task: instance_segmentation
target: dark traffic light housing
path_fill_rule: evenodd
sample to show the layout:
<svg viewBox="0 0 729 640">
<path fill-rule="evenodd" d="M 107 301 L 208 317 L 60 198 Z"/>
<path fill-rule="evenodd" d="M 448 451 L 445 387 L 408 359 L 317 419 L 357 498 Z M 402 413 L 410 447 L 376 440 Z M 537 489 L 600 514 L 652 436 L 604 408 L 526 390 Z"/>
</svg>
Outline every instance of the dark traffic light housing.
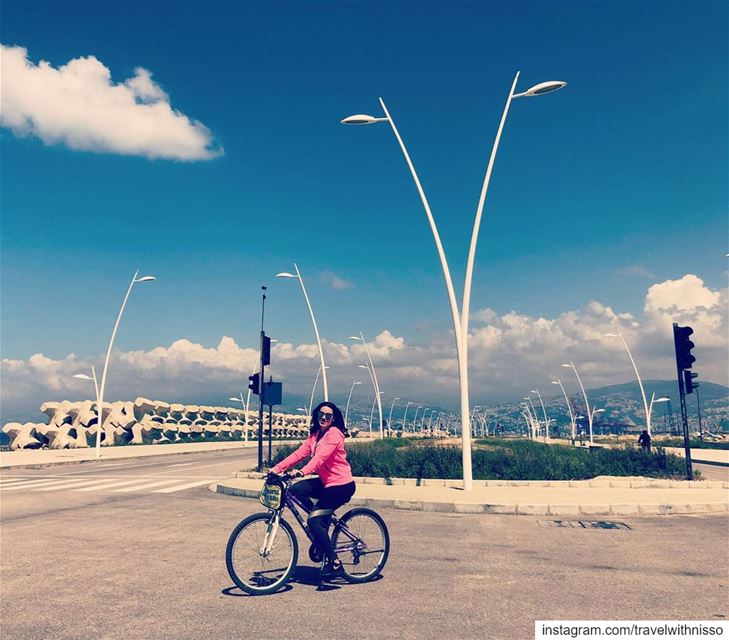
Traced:
<svg viewBox="0 0 729 640">
<path fill-rule="evenodd" d="M 262 334 L 261 356 L 261 360 L 263 365 L 269 365 L 271 361 L 270 359 L 271 353 L 271 338 Z"/>
<path fill-rule="evenodd" d="M 674 340 L 677 365 L 679 370 L 691 369 L 696 359 L 691 352 L 695 345 L 688 337 L 693 334 L 693 330 L 690 326 L 681 327 L 674 323 Z"/>
<path fill-rule="evenodd" d="M 698 387 L 699 383 L 692 380 L 697 377 L 698 377 L 698 373 L 693 372 L 686 370 L 683 371 L 684 381 L 685 393 L 688 394 L 692 393 L 694 389 Z"/>
<path fill-rule="evenodd" d="M 249 383 L 248 387 L 252 392 L 253 394 L 258 395 L 260 394 L 260 376 L 259 372 L 249 376 Z"/>
</svg>

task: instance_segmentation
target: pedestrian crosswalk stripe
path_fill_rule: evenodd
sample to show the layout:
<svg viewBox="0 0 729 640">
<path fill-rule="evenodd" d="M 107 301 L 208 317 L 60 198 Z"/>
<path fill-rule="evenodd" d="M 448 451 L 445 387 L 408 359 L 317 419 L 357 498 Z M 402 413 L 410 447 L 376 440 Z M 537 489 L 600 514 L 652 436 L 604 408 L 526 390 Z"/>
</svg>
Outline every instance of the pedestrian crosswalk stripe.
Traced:
<svg viewBox="0 0 729 640">
<path fill-rule="evenodd" d="M 94 491 L 114 487 L 137 483 L 141 480 L 139 478 L 132 480 L 121 481 L 117 480 L 111 483 L 108 479 L 101 481 L 96 481 L 93 485 L 72 490 L 80 492 L 87 491 Z"/>
<path fill-rule="evenodd" d="M 29 488 L 58 481 L 58 478 L 51 479 L 45 478 L 42 478 L 0 487 L 1 490 L 8 491 L 25 488 Z"/>
<path fill-rule="evenodd" d="M 176 479 L 172 480 L 169 479 L 160 481 L 136 486 L 126 487 L 119 489 L 112 489 L 113 492 L 131 492 L 159 486 L 176 482 L 180 481 Z"/>
<path fill-rule="evenodd" d="M 156 490 L 152 493 L 170 493 L 186 489 L 211 483 L 215 481 L 214 479 L 207 479 L 201 481 L 193 482 L 181 485 L 163 489 Z"/>
<path fill-rule="evenodd" d="M 86 485 L 93 483 L 97 483 L 98 481 L 86 478 L 77 478 L 70 480 L 56 480 L 43 486 L 34 487 L 30 487 L 31 490 L 38 491 L 54 491 L 54 490 Z"/>
<path fill-rule="evenodd" d="M 27 478 L 3 478 L 1 479 L 0 480 L 0 487 L 8 485 L 12 483 L 21 482 L 25 480 L 27 480 Z"/>
</svg>

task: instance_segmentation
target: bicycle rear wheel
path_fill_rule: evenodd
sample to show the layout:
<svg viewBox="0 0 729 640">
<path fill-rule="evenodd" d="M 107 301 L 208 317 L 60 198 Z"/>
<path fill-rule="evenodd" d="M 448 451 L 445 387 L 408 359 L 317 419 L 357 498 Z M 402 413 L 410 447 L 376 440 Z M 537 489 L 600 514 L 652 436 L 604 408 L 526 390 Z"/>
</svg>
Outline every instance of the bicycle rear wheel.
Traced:
<svg viewBox="0 0 729 640">
<path fill-rule="evenodd" d="M 295 569 L 298 556 L 298 545 L 293 529 L 283 518 L 279 518 L 279 526 L 269 553 L 263 551 L 268 536 L 272 535 L 273 522 L 274 518 L 271 514 L 257 513 L 246 518 L 238 524 L 231 534 L 226 549 L 226 564 L 230 577 L 239 588 L 252 595 L 262 595 L 272 593 L 284 586 Z"/>
<path fill-rule="evenodd" d="M 374 579 L 382 570 L 387 562 L 390 546 L 389 533 L 383 519 L 373 510 L 363 507 L 357 507 L 344 514 L 333 532 L 332 543 L 338 558 L 342 563 L 344 579 L 352 583 L 362 583 Z"/>
</svg>

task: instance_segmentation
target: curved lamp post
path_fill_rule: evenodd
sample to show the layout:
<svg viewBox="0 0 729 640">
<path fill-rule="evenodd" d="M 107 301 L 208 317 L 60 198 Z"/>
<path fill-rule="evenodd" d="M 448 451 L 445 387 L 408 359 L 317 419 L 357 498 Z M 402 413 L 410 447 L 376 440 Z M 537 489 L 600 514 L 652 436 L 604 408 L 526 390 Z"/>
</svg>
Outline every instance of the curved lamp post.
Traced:
<svg viewBox="0 0 729 640">
<path fill-rule="evenodd" d="M 354 340 L 361 341 L 364 346 L 366 354 L 368 359 L 369 365 L 368 369 L 370 374 L 375 392 L 375 397 L 377 401 L 380 425 L 380 437 L 383 438 L 383 415 L 380 395 L 381 395 L 378 381 L 375 370 L 366 341 L 361 331 L 359 336 L 349 336 L 350 339 Z M 364 365 L 358 365 L 361 367 Z"/>
<path fill-rule="evenodd" d="M 616 326 L 616 333 L 608 333 L 604 335 L 607 337 L 619 337 L 625 348 L 637 378 L 642 396 L 646 420 L 646 425 L 649 436 L 651 433 L 651 420 L 650 411 L 642 382 L 635 361 L 627 344 L 618 327 Z"/>
<path fill-rule="evenodd" d="M 523 399 L 528 401 L 531 407 L 532 412 L 536 425 L 535 438 L 538 437 L 540 428 L 540 422 L 537 417 L 537 413 L 535 407 L 533 403 L 530 394 L 527 398 L 526 395 Z"/>
<path fill-rule="evenodd" d="M 568 409 L 570 418 L 571 426 L 572 441 L 574 442 L 576 435 L 576 423 L 575 419 L 569 399 L 563 386 L 561 381 L 558 377 L 556 381 L 552 381 L 552 384 L 558 384 L 562 390 Z"/>
<path fill-rule="evenodd" d="M 468 363 L 467 345 L 468 339 L 468 325 L 472 276 L 477 242 L 484 203 L 498 147 L 506 117 L 512 100 L 521 97 L 531 97 L 553 92 L 567 85 L 563 81 L 552 81 L 540 83 L 521 93 L 514 93 L 519 76 L 517 71 L 511 87 L 492 150 L 484 180 L 474 223 L 464 284 L 463 309 L 459 311 L 450 271 L 437 227 L 424 191 L 403 141 L 391 116 L 382 98 L 378 99 L 386 117 L 376 117 L 364 114 L 353 115 L 340 121 L 345 125 L 365 125 L 383 122 L 389 122 L 402 151 L 421 199 L 434 239 L 440 260 L 447 291 L 453 323 L 459 371 L 463 468 L 464 491 L 473 488 L 469 414 Z"/>
<path fill-rule="evenodd" d="M 586 407 L 586 413 L 588 414 L 589 436 L 591 446 L 593 443 L 593 420 L 594 414 L 591 412 L 588 399 L 583 385 L 580 378 L 579 374 L 575 366 L 571 360 L 569 363 L 564 363 L 561 365 L 562 367 L 571 368 L 575 374 L 582 392 Z"/>
<path fill-rule="evenodd" d="M 132 278 L 120 309 L 115 323 L 106 354 L 101 380 L 98 391 L 98 426 L 96 442 L 96 459 L 100 456 L 102 417 L 103 411 L 102 411 L 107 372 L 114 341 L 124 309 L 134 284 L 156 280 L 154 276 L 147 275 L 147 276 L 138 277 L 138 269 Z"/>
<path fill-rule="evenodd" d="M 388 417 L 387 426 L 388 424 L 388 433 L 391 433 L 392 430 L 391 421 L 393 409 L 396 401 L 400 399 L 399 397 L 394 397 L 391 406 Z"/>
<path fill-rule="evenodd" d="M 309 413 L 311 414 L 313 407 L 313 401 L 315 393 L 316 387 L 317 386 L 319 377 L 322 372 L 321 364 L 317 371 L 314 382 L 310 398 L 309 409 Z M 328 366 L 325 366 L 324 369 L 325 370 L 329 368 Z"/>
<path fill-rule="evenodd" d="M 356 378 L 354 378 L 349 394 L 346 406 L 345 413 L 345 427 L 348 423 L 348 412 L 353 391 L 355 385 L 361 384 L 361 382 L 356 380 Z"/>
<path fill-rule="evenodd" d="M 94 366 L 92 364 L 91 369 L 92 375 L 90 376 L 86 374 L 79 373 L 73 375 L 74 378 L 88 381 L 92 381 L 94 385 L 97 406 L 97 434 L 101 427 L 101 417 L 102 413 L 98 409 L 100 405 L 99 392 L 99 388 L 96 375 Z"/>
<path fill-rule="evenodd" d="M 549 421 L 547 417 L 545 406 L 538 388 L 534 389 L 536 390 L 531 390 L 530 393 L 536 393 L 539 399 L 543 412 L 545 423 L 545 439 L 549 439 L 549 431 L 548 429 Z"/>
<path fill-rule="evenodd" d="M 291 278 L 298 279 L 302 289 L 312 322 L 320 356 L 320 365 L 322 369 L 322 375 L 324 391 L 324 400 L 328 402 L 328 384 L 325 361 L 321 342 L 316 321 L 310 301 L 307 294 L 303 279 L 296 263 L 294 265 L 296 274 L 285 272 L 277 273 L 275 277 L 284 278 Z"/>
<path fill-rule="evenodd" d="M 417 431 L 417 418 L 418 412 L 422 407 L 423 409 L 423 405 L 417 405 L 415 413 L 413 419 L 413 433 L 414 435 Z"/>
<path fill-rule="evenodd" d="M 522 407 L 524 408 L 529 418 L 530 426 L 531 439 L 536 439 L 538 434 L 538 427 L 539 423 L 536 419 L 535 414 L 530 410 L 530 406 L 526 403 L 522 403 Z M 530 400 L 528 397 L 524 397 L 525 400 Z M 533 408 L 533 402 L 532 405 Z"/>
<path fill-rule="evenodd" d="M 424 433 L 424 423 L 426 415 L 426 411 L 434 411 L 431 409 L 426 407 L 423 411 L 423 413 L 421 417 L 421 433 Z"/>
<path fill-rule="evenodd" d="M 649 435 L 651 435 L 652 413 L 654 404 L 665 402 L 670 402 L 670 398 L 665 396 L 659 398 L 655 398 L 655 393 L 652 393 L 651 399 L 648 410 L 647 415 L 647 428 Z"/>
<path fill-rule="evenodd" d="M 247 445 L 248 441 L 248 418 L 246 405 L 246 401 L 244 401 L 242 391 L 239 397 L 229 397 L 229 401 L 241 402 L 241 408 L 244 412 L 244 441 Z"/>
<path fill-rule="evenodd" d="M 402 424 L 402 428 L 403 434 L 405 431 L 407 414 L 410 405 L 415 403 L 408 401 L 405 409 Z"/>
</svg>

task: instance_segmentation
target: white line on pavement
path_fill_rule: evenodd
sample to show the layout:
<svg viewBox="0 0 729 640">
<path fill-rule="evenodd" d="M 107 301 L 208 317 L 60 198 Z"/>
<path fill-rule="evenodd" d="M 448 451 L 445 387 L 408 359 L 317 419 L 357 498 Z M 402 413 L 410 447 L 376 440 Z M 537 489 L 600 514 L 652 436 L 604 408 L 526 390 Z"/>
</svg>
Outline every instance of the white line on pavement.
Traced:
<svg viewBox="0 0 729 640">
<path fill-rule="evenodd" d="M 87 485 L 98 481 L 91 479 L 78 478 L 71 480 L 62 480 L 64 481 L 57 480 L 50 483 L 47 483 L 42 486 L 37 485 L 29 488 L 30 490 L 39 491 L 53 491 L 66 488 Z"/>
<path fill-rule="evenodd" d="M 170 467 L 189 466 L 188 465 L 198 464 L 200 463 L 192 462 L 187 462 L 185 463 L 178 463 L 169 465 L 165 465 L 165 466 Z"/>
<path fill-rule="evenodd" d="M 209 484 L 216 481 L 214 479 L 207 479 L 202 481 L 194 482 L 173 487 L 154 491 L 153 493 L 170 493 L 183 490 L 189 488 L 202 485 Z"/>
<path fill-rule="evenodd" d="M 131 492 L 159 486 L 172 483 L 178 482 L 178 480 L 165 480 L 161 481 L 155 482 L 118 489 L 111 490 L 114 492 Z"/>
<path fill-rule="evenodd" d="M 12 485 L 0 487 L 0 490 L 7 491 L 23 488 L 41 485 L 59 481 L 57 477 L 51 480 L 47 477 L 43 477 L 45 478 L 35 479 L 30 481 L 12 484 Z"/>
<path fill-rule="evenodd" d="M 72 490 L 81 492 L 84 491 L 92 491 L 104 489 L 112 487 L 117 487 L 137 483 L 141 480 L 137 478 L 133 480 L 108 482 L 108 480 L 104 481 L 97 481 L 94 485 Z"/>
<path fill-rule="evenodd" d="M 27 478 L 28 477 L 24 478 L 20 477 L 22 478 L 4 478 L 0 479 L 0 486 L 4 486 L 4 485 L 25 480 L 27 480 Z"/>
</svg>

